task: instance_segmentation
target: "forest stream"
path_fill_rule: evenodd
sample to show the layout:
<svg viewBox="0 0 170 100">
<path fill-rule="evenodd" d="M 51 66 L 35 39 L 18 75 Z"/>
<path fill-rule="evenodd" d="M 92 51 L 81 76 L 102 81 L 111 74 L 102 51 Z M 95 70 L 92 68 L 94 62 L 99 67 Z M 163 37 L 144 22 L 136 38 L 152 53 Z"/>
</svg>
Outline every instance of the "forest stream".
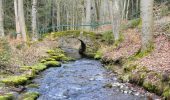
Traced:
<svg viewBox="0 0 170 100">
<path fill-rule="evenodd" d="M 119 83 L 116 77 L 113 73 L 108 71 L 104 68 L 100 62 L 100 61 L 83 58 L 81 58 L 81 59 L 64 64 L 63 63 L 61 67 L 51 68 L 50 68 L 40 74 L 38 78 L 32 81 L 40 85 L 39 88 L 28 88 L 28 91 L 36 91 L 40 93 L 41 94 L 38 100 L 148 100 L 144 98 L 146 97 L 145 96 L 134 90 L 130 90 L 127 86 L 122 83 Z"/>
</svg>

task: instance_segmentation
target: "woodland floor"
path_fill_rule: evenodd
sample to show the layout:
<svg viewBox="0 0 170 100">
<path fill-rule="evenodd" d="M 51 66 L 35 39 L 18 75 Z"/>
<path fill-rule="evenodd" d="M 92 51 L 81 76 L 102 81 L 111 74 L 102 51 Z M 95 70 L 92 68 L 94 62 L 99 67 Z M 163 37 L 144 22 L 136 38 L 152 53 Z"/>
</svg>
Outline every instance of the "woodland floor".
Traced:
<svg viewBox="0 0 170 100">
<path fill-rule="evenodd" d="M 170 72 L 170 40 L 168 36 L 170 35 L 170 33 L 166 33 L 166 36 L 164 33 L 162 29 L 157 27 L 159 27 L 159 26 L 164 24 L 164 25 L 169 23 L 170 21 L 170 17 L 164 17 L 160 19 L 158 20 L 160 21 L 155 21 L 155 27 L 154 25 L 155 31 L 154 33 L 156 34 L 154 37 L 154 50 L 148 55 L 133 62 L 140 66 L 144 66 L 149 68 L 148 69 L 158 72 Z M 119 47 L 115 49 L 111 48 L 107 48 L 104 53 L 104 58 L 109 60 L 113 60 L 114 61 L 121 58 L 127 58 L 131 56 L 139 50 L 141 46 L 140 35 L 139 29 L 128 29 L 123 31 L 123 34 L 125 38 L 123 42 L 119 45 Z M 158 32 L 159 34 L 159 35 L 157 34 Z"/>
</svg>

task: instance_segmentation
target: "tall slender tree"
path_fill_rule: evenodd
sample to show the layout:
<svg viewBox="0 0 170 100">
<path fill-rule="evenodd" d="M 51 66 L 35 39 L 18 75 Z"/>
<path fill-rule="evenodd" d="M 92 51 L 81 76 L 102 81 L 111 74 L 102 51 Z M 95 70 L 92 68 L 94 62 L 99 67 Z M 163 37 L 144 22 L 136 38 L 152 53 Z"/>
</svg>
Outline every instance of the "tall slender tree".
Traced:
<svg viewBox="0 0 170 100">
<path fill-rule="evenodd" d="M 36 41 L 38 39 L 37 26 L 37 0 L 33 0 L 32 3 L 33 1 L 32 6 L 32 30 L 33 38 L 32 36 L 33 41 Z"/>
<path fill-rule="evenodd" d="M 20 24 L 19 26 L 20 22 L 19 24 L 18 10 L 18 0 L 14 0 L 14 4 L 15 18 L 15 24 L 17 36 L 18 39 L 19 37 L 19 33 L 21 32 L 20 29 Z"/>
<path fill-rule="evenodd" d="M 91 24 L 91 4 L 92 0 L 85 0 L 87 1 L 86 4 L 86 24 L 88 25 Z M 90 30 L 90 28 L 92 27 L 88 26 L 86 28 L 86 30 Z"/>
<path fill-rule="evenodd" d="M 111 12 L 112 16 L 112 24 L 113 34 L 116 42 L 120 37 L 119 35 L 121 34 L 119 34 L 120 30 L 121 18 L 121 1 L 123 0 L 112 0 L 112 4 L 113 2 L 111 9 L 112 7 L 112 14 Z"/>
<path fill-rule="evenodd" d="M 4 16 L 3 6 L 2 2 L 3 4 L 2 0 L 0 0 L 0 37 L 4 37 L 4 20 L 3 16 Z"/>
<path fill-rule="evenodd" d="M 23 40 L 25 43 L 27 41 L 26 30 L 25 19 L 24 14 L 23 1 L 24 0 L 18 0 L 18 13 L 20 26 L 21 31 Z"/>
<path fill-rule="evenodd" d="M 144 51 L 149 49 L 147 48 L 150 48 L 152 44 L 153 40 L 153 8 L 154 0 L 141 0 L 141 10 L 142 26 L 142 36 L 141 34 L 142 42 L 142 46 L 141 50 Z"/>
</svg>

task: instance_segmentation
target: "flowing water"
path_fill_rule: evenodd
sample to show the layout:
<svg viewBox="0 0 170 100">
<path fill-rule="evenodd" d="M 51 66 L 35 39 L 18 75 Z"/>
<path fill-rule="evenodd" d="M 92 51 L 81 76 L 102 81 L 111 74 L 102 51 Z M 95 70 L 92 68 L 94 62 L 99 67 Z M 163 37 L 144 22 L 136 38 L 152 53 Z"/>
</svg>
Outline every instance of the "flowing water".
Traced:
<svg viewBox="0 0 170 100">
<path fill-rule="evenodd" d="M 40 93 L 41 94 L 38 100 L 146 100 L 144 99 L 146 98 L 138 93 L 137 95 L 130 93 L 133 92 L 127 89 L 126 92 L 121 90 L 124 86 L 120 85 L 123 83 L 119 83 L 116 77 L 112 72 L 112 74 L 104 68 L 100 62 L 100 61 L 82 58 L 82 59 L 64 64 L 63 63 L 61 67 L 51 68 L 50 68 L 40 74 L 40 75 L 37 79 L 33 80 L 36 83 L 40 85 L 39 88 L 29 88 L 28 91 L 36 91 Z"/>
</svg>

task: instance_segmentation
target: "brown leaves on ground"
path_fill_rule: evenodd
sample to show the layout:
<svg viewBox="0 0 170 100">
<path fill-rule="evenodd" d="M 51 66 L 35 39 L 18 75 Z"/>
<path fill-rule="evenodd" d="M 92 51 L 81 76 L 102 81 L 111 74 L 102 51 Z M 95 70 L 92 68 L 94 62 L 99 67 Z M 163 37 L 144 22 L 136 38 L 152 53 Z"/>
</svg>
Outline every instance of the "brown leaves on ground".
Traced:
<svg viewBox="0 0 170 100">
<path fill-rule="evenodd" d="M 154 44 L 155 48 L 153 52 L 152 52 L 148 55 L 142 58 L 137 60 L 133 62 L 139 65 L 139 66 L 143 66 L 148 67 L 149 70 L 151 70 L 159 72 L 163 72 L 167 71 L 170 72 L 170 42 L 167 37 L 163 35 L 159 35 L 159 36 L 154 37 Z M 115 61 L 121 58 L 127 58 L 132 55 L 136 53 L 140 48 L 141 47 L 140 34 L 136 29 L 129 29 L 122 32 L 125 34 L 123 34 L 125 38 L 123 42 L 118 46 L 120 47 L 114 48 L 109 48 L 105 50 L 104 55 L 104 59 Z"/>
<path fill-rule="evenodd" d="M 14 41 L 11 40 L 9 43 L 10 43 L 11 55 L 10 64 L 9 68 L 15 72 L 18 72 L 18 67 L 25 65 L 33 65 L 38 62 L 41 58 L 48 56 L 46 53 L 47 50 L 54 48 L 58 46 L 56 41 L 48 40 L 46 38 L 46 40 L 34 42 L 29 45 L 29 46 L 25 44 L 22 43 L 24 42 L 19 42 L 18 40 L 16 43 L 16 40 Z"/>
<path fill-rule="evenodd" d="M 104 59 L 112 60 L 115 61 L 119 59 L 120 58 L 127 58 L 135 53 L 140 49 L 141 45 L 140 40 L 140 36 L 137 32 L 137 30 L 133 29 L 129 29 L 123 32 L 124 37 L 124 41 L 116 48 L 111 48 L 111 50 L 109 50 L 109 49 L 105 51 L 104 55 Z"/>
<path fill-rule="evenodd" d="M 151 71 L 152 70 L 159 72 L 170 71 L 170 41 L 166 38 L 168 37 L 162 36 L 157 36 L 155 39 L 154 44 L 155 48 L 153 52 L 149 55 L 143 58 L 138 60 L 137 62 L 139 65 L 148 67 Z"/>
</svg>

